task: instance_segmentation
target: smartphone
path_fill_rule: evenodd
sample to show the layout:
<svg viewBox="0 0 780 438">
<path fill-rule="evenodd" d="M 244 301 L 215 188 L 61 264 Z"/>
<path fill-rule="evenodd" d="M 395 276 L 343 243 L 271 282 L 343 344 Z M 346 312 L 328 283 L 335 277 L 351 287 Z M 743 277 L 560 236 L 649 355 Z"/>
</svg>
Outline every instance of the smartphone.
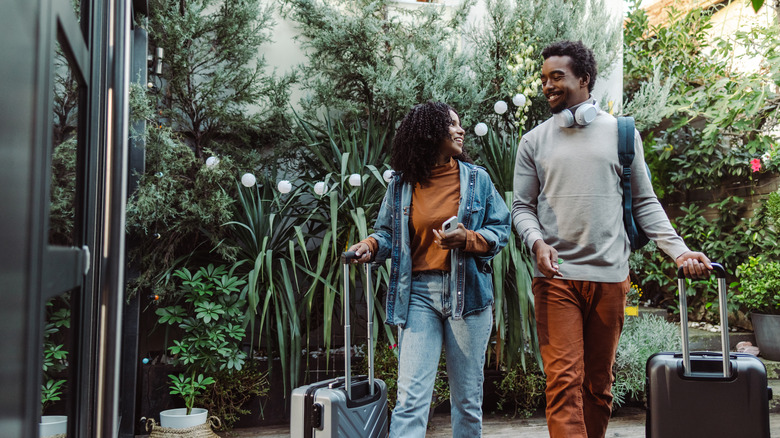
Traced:
<svg viewBox="0 0 780 438">
<path fill-rule="evenodd" d="M 457 216 L 453 216 L 443 222 L 442 227 L 441 229 L 444 234 L 448 234 L 449 232 L 453 231 L 457 228 L 458 222 L 458 218 Z"/>
</svg>

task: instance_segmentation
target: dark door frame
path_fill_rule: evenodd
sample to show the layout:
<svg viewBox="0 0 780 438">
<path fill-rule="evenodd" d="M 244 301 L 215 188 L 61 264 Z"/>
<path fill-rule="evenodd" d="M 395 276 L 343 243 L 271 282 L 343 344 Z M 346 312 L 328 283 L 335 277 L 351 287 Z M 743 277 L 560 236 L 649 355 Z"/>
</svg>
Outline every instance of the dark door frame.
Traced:
<svg viewBox="0 0 780 438">
<path fill-rule="evenodd" d="M 0 8 L 0 60 L 0 100 L 0 153 L 5 165 L 0 173 L 0 308 L 0 389 L 0 423 L 5 437 L 38 438 L 44 311 L 46 300 L 70 290 L 74 341 L 69 356 L 68 434 L 72 437 L 117 437 L 119 426 L 119 380 L 122 314 L 124 299 L 124 212 L 127 187 L 128 133 L 127 112 L 133 6 L 143 2 L 128 0 L 82 0 L 78 18 L 69 0 L 5 0 Z M 55 40 L 59 42 L 80 82 L 74 244 L 65 248 L 48 244 L 52 146 L 52 99 Z"/>
</svg>

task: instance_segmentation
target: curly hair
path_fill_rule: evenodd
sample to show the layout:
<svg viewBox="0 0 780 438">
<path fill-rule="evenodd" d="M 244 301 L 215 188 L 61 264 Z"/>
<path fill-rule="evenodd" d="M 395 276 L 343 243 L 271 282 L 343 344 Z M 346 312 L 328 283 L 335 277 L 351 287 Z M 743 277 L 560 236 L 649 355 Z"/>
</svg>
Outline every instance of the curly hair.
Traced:
<svg viewBox="0 0 780 438">
<path fill-rule="evenodd" d="M 440 145 L 450 137 L 449 127 L 452 122 L 450 111 L 456 112 L 447 103 L 429 101 L 415 106 L 405 115 L 395 134 L 391 159 L 391 166 L 400 176 L 402 182 L 413 184 L 427 182 L 437 159 Z M 462 161 L 472 163 L 470 156 L 464 151 L 453 158 Z"/>
<path fill-rule="evenodd" d="M 559 41 L 548 46 L 542 51 L 542 55 L 545 60 L 552 56 L 568 56 L 570 59 L 570 66 L 575 75 L 580 78 L 590 77 L 588 88 L 589 92 L 593 91 L 597 75 L 597 63 L 594 57 L 592 50 L 587 47 L 580 41 Z"/>
</svg>

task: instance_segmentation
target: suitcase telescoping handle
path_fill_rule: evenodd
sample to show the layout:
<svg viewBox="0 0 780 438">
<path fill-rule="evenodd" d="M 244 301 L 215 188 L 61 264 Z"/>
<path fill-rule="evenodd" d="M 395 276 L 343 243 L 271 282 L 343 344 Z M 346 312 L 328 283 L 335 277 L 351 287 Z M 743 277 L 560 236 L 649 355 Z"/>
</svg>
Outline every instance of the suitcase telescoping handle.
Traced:
<svg viewBox="0 0 780 438">
<path fill-rule="evenodd" d="M 349 296 L 349 267 L 351 260 L 356 259 L 356 255 L 354 251 L 347 251 L 342 254 L 341 259 L 343 267 L 343 301 L 342 306 L 344 313 L 345 355 L 345 388 L 348 398 L 352 400 L 351 369 L 351 331 L 349 305 L 350 301 Z M 369 394 L 373 396 L 375 392 L 374 383 L 374 365 L 373 342 L 373 294 L 371 288 L 371 270 L 370 263 L 364 263 L 366 276 L 364 289 L 367 303 L 367 317 L 368 371 Z"/>
<path fill-rule="evenodd" d="M 729 358 L 729 336 L 728 323 L 727 300 L 727 293 L 725 275 L 725 270 L 722 265 L 712 262 L 713 270 L 717 278 L 718 286 L 718 295 L 720 314 L 721 339 L 723 368 L 723 377 L 728 378 L 731 376 L 731 372 Z M 688 331 L 687 307 L 686 280 L 682 266 L 678 270 L 678 282 L 681 324 L 682 346 L 684 373 L 685 376 L 691 376 L 691 370 Z"/>
</svg>

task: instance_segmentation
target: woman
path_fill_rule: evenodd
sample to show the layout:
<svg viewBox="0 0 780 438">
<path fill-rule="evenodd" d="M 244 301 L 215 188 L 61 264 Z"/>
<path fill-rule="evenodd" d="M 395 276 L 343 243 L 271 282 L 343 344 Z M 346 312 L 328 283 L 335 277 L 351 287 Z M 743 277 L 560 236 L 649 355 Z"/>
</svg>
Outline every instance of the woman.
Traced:
<svg viewBox="0 0 780 438">
<path fill-rule="evenodd" d="M 391 417 L 390 438 L 424 437 L 435 378 L 442 346 L 445 350 L 451 397 L 451 413 L 453 437 L 481 437 L 482 421 L 482 395 L 484 359 L 492 325 L 493 288 L 490 261 L 506 244 L 510 230 L 510 214 L 502 197 L 498 194 L 485 170 L 474 165 L 463 149 L 464 132 L 456 112 L 443 102 L 430 102 L 415 106 L 404 118 L 395 135 L 391 165 L 396 171 L 389 185 L 374 228 L 377 232 L 348 249 L 356 252 L 356 262 L 381 261 L 391 257 L 391 270 L 386 305 L 387 323 L 398 326 L 399 361 L 397 402 Z M 454 215 L 458 218 L 457 228 L 445 234 L 440 231 L 443 222 Z"/>
</svg>

